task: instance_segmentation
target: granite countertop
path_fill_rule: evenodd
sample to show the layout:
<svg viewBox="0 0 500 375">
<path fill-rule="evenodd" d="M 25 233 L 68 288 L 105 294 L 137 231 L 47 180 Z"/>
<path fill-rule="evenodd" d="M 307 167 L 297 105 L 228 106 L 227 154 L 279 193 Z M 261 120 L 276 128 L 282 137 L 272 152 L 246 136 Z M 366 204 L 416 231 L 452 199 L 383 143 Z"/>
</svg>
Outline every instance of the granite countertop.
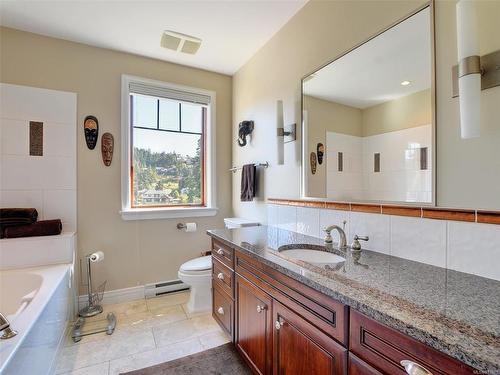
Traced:
<svg viewBox="0 0 500 375">
<path fill-rule="evenodd" d="M 208 235 L 232 244 L 244 253 L 289 276 L 363 313 L 372 318 L 469 365 L 480 372 L 490 374 L 500 374 L 500 282 L 494 280 L 429 265 L 366 250 L 359 252 L 343 252 L 330 245 L 327 250 L 346 258 L 345 262 L 334 267 L 314 265 L 288 259 L 277 251 L 279 247 L 293 244 L 324 245 L 321 239 L 303 235 L 274 227 L 260 226 L 237 229 L 209 230 Z"/>
</svg>

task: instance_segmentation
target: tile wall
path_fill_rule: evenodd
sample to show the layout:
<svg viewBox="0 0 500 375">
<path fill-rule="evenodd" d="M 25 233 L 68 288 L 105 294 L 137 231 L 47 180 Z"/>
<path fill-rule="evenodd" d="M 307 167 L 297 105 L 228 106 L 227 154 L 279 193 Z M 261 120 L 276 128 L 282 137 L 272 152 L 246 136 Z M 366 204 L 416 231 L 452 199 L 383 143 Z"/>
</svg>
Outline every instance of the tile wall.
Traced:
<svg viewBox="0 0 500 375">
<path fill-rule="evenodd" d="M 321 238 L 325 235 L 321 229 L 328 225 L 335 224 L 341 226 L 346 220 L 346 234 L 350 244 L 354 235 L 369 236 L 369 242 L 362 242 L 363 248 L 428 264 L 494 279 L 500 280 L 500 225 L 430 219 L 417 217 L 398 216 L 320 208 L 291 206 L 287 205 L 267 204 L 268 225 L 274 226 L 312 236 Z M 337 234 L 332 232 L 335 242 Z"/>
<path fill-rule="evenodd" d="M 76 202 L 77 198 L 76 187 L 76 94 L 66 92 L 0 83 L 0 207 L 35 207 L 39 213 L 39 220 L 60 218 L 63 222 L 63 232 L 76 232 Z M 29 121 L 43 122 L 43 156 L 30 156 L 29 149 Z"/>
</svg>

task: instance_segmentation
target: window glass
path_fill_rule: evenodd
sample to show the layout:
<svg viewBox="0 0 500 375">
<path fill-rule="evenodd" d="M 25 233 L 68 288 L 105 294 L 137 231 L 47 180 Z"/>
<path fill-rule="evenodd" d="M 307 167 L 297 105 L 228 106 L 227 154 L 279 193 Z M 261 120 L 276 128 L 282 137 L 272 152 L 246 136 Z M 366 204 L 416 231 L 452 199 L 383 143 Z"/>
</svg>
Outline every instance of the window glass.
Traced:
<svg viewBox="0 0 500 375">
<path fill-rule="evenodd" d="M 134 127 L 138 127 L 157 128 L 157 98 L 140 95 L 132 95 L 132 119 Z"/>
<path fill-rule="evenodd" d="M 187 103 L 182 103 L 181 108 L 181 121 L 182 131 L 187 132 L 191 132 L 202 133 L 202 127 L 203 121 L 202 116 L 202 112 L 203 106 L 199 105 Z"/>
<path fill-rule="evenodd" d="M 174 128 L 175 121 L 179 121 L 179 117 L 167 113 L 177 107 L 184 107 L 185 103 L 164 100 L 150 97 L 160 105 L 159 123 L 163 125 L 158 128 L 139 128 L 133 123 L 132 142 L 132 199 L 132 207 L 186 205 L 204 205 L 204 196 L 203 177 L 204 173 L 203 146 L 204 142 L 202 106 L 189 104 L 190 109 L 188 117 L 197 122 L 196 118 L 201 122 L 198 126 L 198 134 L 185 133 L 184 119 L 181 115 L 179 128 Z M 141 118 L 148 115 L 137 112 L 150 110 L 148 106 L 133 106 L 133 118 Z M 195 130 L 194 125 L 188 129 Z M 194 115 L 198 112 L 199 116 Z M 170 122 L 165 120 L 169 118 Z"/>
<path fill-rule="evenodd" d="M 176 131 L 180 131 L 180 106 L 179 102 L 167 100 L 159 100 L 159 128 L 164 129 Z"/>
</svg>

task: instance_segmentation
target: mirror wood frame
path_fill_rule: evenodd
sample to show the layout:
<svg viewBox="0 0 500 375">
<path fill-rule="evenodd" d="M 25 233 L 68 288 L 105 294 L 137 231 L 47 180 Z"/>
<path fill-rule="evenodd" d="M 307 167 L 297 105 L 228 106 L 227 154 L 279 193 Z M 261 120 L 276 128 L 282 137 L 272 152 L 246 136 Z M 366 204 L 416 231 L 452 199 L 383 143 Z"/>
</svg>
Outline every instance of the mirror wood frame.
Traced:
<svg viewBox="0 0 500 375">
<path fill-rule="evenodd" d="M 391 24 L 365 40 L 344 52 L 302 77 L 301 82 L 301 105 L 300 109 L 301 123 L 301 199 L 312 201 L 337 201 L 326 197 L 313 197 L 306 195 L 307 187 L 307 174 L 308 152 L 306 148 L 306 132 L 304 120 L 304 116 L 308 116 L 304 112 L 304 83 L 307 78 L 313 74 L 360 47 L 382 34 L 410 18 L 421 11 L 429 7 L 430 19 L 431 53 L 431 108 L 432 130 L 432 158 L 431 162 L 432 166 L 432 200 L 430 203 L 422 202 L 388 201 L 370 200 L 351 200 L 347 202 L 352 203 L 381 204 L 392 204 L 400 206 L 419 207 L 437 207 L 437 144 L 436 140 L 437 136 L 436 109 L 436 81 L 435 24 L 435 0 L 431 0 L 395 22 Z"/>
</svg>

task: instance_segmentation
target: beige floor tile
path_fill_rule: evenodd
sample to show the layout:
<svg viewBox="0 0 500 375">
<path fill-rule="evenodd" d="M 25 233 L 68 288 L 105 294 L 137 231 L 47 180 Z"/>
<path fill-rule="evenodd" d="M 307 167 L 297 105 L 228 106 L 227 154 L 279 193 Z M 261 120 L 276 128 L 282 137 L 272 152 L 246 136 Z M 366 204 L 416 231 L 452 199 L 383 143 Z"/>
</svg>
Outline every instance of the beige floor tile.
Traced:
<svg viewBox="0 0 500 375">
<path fill-rule="evenodd" d="M 180 305 L 187 302 L 189 298 L 189 291 L 185 292 L 174 293 L 163 296 L 151 298 L 146 300 L 146 303 L 149 310 L 153 312 L 156 309 L 168 306 Z"/>
<path fill-rule="evenodd" d="M 177 343 L 165 347 L 120 358 L 110 362 L 110 375 L 116 375 L 120 373 L 143 368 L 166 362 L 175 359 L 202 351 L 203 349 L 198 339 L 197 338 Z"/>
<path fill-rule="evenodd" d="M 182 304 L 182 308 L 186 314 L 188 318 L 198 317 L 200 316 L 211 315 L 211 310 L 207 310 L 207 311 L 193 313 L 189 311 L 187 307 L 187 303 L 183 303 L 185 304 Z"/>
<path fill-rule="evenodd" d="M 194 318 L 153 328 L 153 332 L 157 346 L 162 347 L 178 342 L 193 338 L 213 332 L 221 331 L 219 326 L 211 316 L 202 316 Z"/>
<path fill-rule="evenodd" d="M 85 338 L 79 343 L 69 346 L 63 348 L 59 357 L 57 366 L 56 373 L 62 373 L 71 371 L 99 363 L 145 351 L 154 350 L 156 347 L 152 332 L 150 328 L 145 329 L 140 328 L 133 330 L 117 330 L 113 335 L 109 336 L 105 335 L 98 338 L 85 341 Z"/>
<path fill-rule="evenodd" d="M 203 350 L 205 350 L 219 346 L 227 343 L 231 341 L 230 338 L 225 332 L 221 331 L 217 331 L 215 332 L 209 333 L 205 335 L 199 336 L 199 339 L 201 344 L 203 348 Z"/>
<path fill-rule="evenodd" d="M 82 368 L 74 371 L 64 373 L 64 375 L 108 375 L 109 373 L 109 363 L 108 361 L 106 362 L 91 366 Z"/>
</svg>

